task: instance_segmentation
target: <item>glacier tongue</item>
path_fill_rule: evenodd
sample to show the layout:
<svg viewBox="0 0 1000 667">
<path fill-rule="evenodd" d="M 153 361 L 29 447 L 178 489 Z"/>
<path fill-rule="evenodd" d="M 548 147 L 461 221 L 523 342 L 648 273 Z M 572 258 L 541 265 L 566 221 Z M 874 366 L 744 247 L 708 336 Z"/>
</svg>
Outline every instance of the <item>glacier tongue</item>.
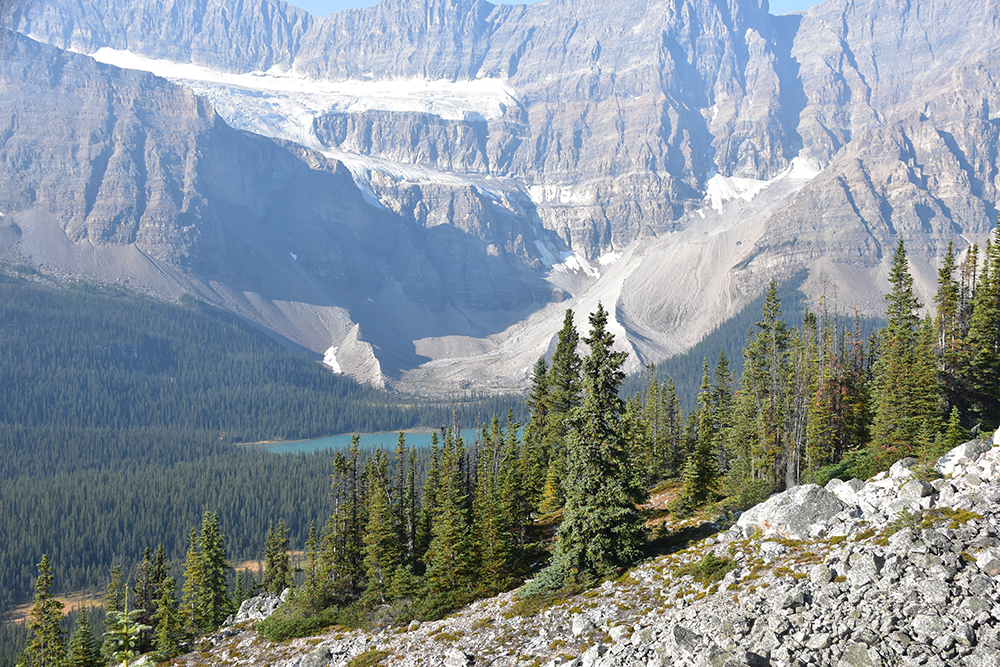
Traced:
<svg viewBox="0 0 1000 667">
<path fill-rule="evenodd" d="M 265 72 L 235 73 L 222 72 L 198 65 L 147 58 L 127 51 L 104 47 L 90 55 L 97 61 L 123 68 L 146 71 L 179 83 L 199 88 L 217 105 L 216 96 L 228 96 L 241 104 L 256 104 L 275 111 L 290 110 L 295 116 L 301 108 L 323 113 L 356 113 L 371 110 L 427 113 L 447 120 L 486 121 L 501 118 L 509 106 L 518 104 L 515 92 L 503 78 L 484 78 L 457 81 L 408 78 L 333 81 L 309 78 L 294 71 L 286 71 L 273 68 Z"/>
</svg>

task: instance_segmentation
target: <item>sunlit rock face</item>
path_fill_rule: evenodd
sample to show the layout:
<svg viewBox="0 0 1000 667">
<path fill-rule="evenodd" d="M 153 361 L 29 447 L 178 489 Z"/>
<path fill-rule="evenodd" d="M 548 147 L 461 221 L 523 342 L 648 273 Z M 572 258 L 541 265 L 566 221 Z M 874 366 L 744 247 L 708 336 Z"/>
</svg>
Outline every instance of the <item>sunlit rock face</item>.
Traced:
<svg viewBox="0 0 1000 667">
<path fill-rule="evenodd" d="M 374 7 L 315 17 L 283 3 L 163 0 L 25 0 L 14 4 L 6 24 L 22 35 L 105 63 L 49 51 L 21 78 L 5 63 L 8 96 L 5 144 L 9 200 L 0 206 L 19 221 L 0 236 L 6 254 L 73 274 L 92 264 L 93 247 L 143 256 L 116 264 L 107 277 L 166 293 L 194 291 L 319 354 L 339 346 L 343 372 L 434 390 L 523 387 L 534 359 L 548 351 L 565 307 L 587 312 L 603 300 L 634 368 L 687 348 L 753 298 L 770 279 L 807 274 L 806 291 L 835 290 L 840 303 L 878 311 L 891 249 L 904 237 L 925 302 L 949 240 L 961 250 L 988 234 L 996 217 L 998 133 L 997 6 L 984 1 L 826 2 L 805 13 L 776 17 L 756 2 L 548 0 L 524 7 L 463 0 L 384 0 Z M 63 234 L 58 244 L 30 241 L 43 208 Z M 25 180 L 23 165 L 52 172 L 53 160 L 69 160 L 75 168 L 55 179 Z M 63 158 L 45 142 L 75 149 Z M 114 68 L 151 71 L 162 79 Z"/>
</svg>

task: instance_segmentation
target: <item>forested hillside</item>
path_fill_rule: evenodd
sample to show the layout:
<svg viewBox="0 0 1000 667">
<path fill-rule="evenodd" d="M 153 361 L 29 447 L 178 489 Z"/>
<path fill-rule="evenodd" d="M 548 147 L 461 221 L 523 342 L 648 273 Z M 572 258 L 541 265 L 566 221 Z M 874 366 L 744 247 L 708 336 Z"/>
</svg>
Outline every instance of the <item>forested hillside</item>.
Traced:
<svg viewBox="0 0 1000 667">
<path fill-rule="evenodd" d="M 305 540 L 308 523 L 327 512 L 331 455 L 279 456 L 233 443 L 271 439 L 293 439 L 347 432 L 377 431 L 460 423 L 476 424 L 489 414 L 520 408 L 520 399 L 458 397 L 446 405 L 365 387 L 289 351 L 232 316 L 190 299 L 178 306 L 108 288 L 79 284 L 61 287 L 3 277 L 0 286 L 0 470 L 0 608 L 26 600 L 40 555 L 47 553 L 53 562 L 57 592 L 104 585 L 113 561 L 134 562 L 145 547 L 163 543 L 172 559 L 181 559 L 188 530 L 198 524 L 206 507 L 218 512 L 235 558 L 258 558 L 269 522 L 284 518 L 297 544 Z"/>
</svg>

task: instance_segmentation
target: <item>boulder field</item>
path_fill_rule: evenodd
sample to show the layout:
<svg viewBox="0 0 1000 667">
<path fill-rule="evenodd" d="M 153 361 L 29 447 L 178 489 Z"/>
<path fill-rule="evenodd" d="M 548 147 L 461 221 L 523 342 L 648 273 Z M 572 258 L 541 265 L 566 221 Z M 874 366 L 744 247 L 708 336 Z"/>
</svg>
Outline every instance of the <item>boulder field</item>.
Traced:
<svg viewBox="0 0 1000 667">
<path fill-rule="evenodd" d="M 640 565 L 618 579 L 576 596 L 528 605 L 514 591 L 475 603 L 442 620 L 367 631 L 332 629 L 322 635 L 273 644 L 254 631 L 253 623 L 278 601 L 250 600 L 208 651 L 182 656 L 174 664 L 279 665 L 283 667 L 344 667 L 352 663 L 431 667 L 461 667 L 473 665 L 560 667 L 675 666 L 710 667 L 826 665 L 841 667 L 887 667 L 897 665 L 1000 667 L 1000 430 L 991 441 L 974 440 L 949 452 L 930 470 L 907 458 L 866 482 L 833 480 L 825 486 L 803 485 L 775 495 L 731 521 L 717 520 L 714 535 Z"/>
</svg>

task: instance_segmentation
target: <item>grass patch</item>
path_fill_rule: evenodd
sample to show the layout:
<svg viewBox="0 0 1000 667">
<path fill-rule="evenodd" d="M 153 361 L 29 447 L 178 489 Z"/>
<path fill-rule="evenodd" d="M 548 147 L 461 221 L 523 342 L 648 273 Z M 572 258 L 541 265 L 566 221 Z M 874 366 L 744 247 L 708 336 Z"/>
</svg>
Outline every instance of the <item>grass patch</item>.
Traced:
<svg viewBox="0 0 1000 667">
<path fill-rule="evenodd" d="M 719 558 L 710 552 L 705 554 L 701 561 L 689 563 L 677 569 L 674 576 L 680 577 L 687 575 L 691 576 L 698 582 L 706 586 L 720 582 L 728 572 L 736 568 L 736 563 L 728 558 Z"/>
<path fill-rule="evenodd" d="M 391 655 L 391 651 L 375 649 L 369 649 L 364 652 L 356 656 L 347 662 L 346 667 L 374 667 L 383 663 L 381 662 Z"/>
<path fill-rule="evenodd" d="M 532 617 L 545 610 L 567 601 L 581 589 L 577 588 L 569 588 L 559 591 L 522 598 L 517 598 L 504 613 L 504 617 L 508 619 L 517 616 L 527 618 Z"/>
</svg>

